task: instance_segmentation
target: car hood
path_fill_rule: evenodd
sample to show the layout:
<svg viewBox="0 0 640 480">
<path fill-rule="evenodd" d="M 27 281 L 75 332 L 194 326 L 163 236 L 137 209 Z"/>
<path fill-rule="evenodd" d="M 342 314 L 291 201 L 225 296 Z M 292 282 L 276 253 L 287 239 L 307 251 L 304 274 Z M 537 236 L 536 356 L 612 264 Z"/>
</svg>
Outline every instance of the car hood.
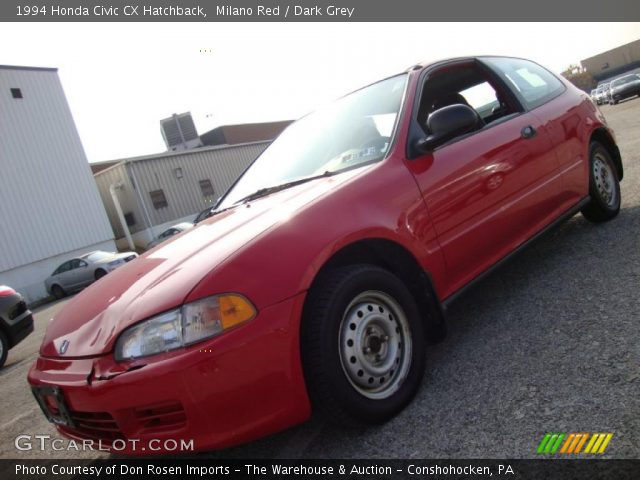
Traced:
<svg viewBox="0 0 640 480">
<path fill-rule="evenodd" d="M 235 252 L 258 239 L 266 231 L 289 218 L 305 206 L 368 169 L 364 167 L 330 177 L 317 179 L 230 209 L 217 214 L 187 231 L 175 236 L 131 262 L 115 270 L 77 295 L 50 321 L 40 351 L 42 356 L 71 358 L 97 356 L 110 352 L 118 335 L 126 328 L 139 321 L 181 305 L 195 286 L 209 273 Z"/>
</svg>

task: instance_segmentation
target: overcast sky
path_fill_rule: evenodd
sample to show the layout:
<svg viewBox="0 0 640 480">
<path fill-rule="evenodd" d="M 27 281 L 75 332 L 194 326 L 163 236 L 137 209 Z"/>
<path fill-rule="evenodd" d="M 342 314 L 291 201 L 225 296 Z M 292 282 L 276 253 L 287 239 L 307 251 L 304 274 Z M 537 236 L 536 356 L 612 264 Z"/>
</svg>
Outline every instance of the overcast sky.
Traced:
<svg viewBox="0 0 640 480">
<path fill-rule="evenodd" d="M 0 24 L 0 64 L 57 67 L 88 158 L 92 162 L 165 151 L 158 121 L 172 114 L 191 111 L 199 134 L 222 124 L 254 122 L 297 118 L 338 96 L 382 77 L 397 73 L 420 61 L 460 55 L 487 54 L 513 55 L 532 59 L 558 72 L 582 59 L 640 38 L 640 23 L 545 24 L 483 23 L 472 24 L 346 23 L 333 24 L 283 23 L 220 24 L 212 23 L 143 23 L 25 24 Z"/>
</svg>

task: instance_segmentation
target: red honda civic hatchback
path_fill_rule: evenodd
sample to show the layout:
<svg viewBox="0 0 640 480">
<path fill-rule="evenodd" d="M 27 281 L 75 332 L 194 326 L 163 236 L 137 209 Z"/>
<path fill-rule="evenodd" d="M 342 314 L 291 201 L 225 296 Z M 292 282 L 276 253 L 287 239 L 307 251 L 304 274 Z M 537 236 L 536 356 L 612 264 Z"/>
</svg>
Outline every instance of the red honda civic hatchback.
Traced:
<svg viewBox="0 0 640 480">
<path fill-rule="evenodd" d="M 425 347 L 443 337 L 445 307 L 466 287 L 553 226 L 581 211 L 588 220 L 599 223 L 617 216 L 620 206 L 621 157 L 612 131 L 587 94 L 530 60 L 500 57 L 460 58 L 420 65 L 359 90 L 292 124 L 245 172 L 228 191 L 207 220 L 127 264 L 76 296 L 52 319 L 28 379 L 42 411 L 69 438 L 99 440 L 104 447 L 135 454 L 167 452 L 167 448 L 141 449 L 139 445 L 169 439 L 193 440 L 195 451 L 226 447 L 275 432 L 308 419 L 313 407 L 339 423 L 373 423 L 386 421 L 405 407 L 416 393 L 425 369 Z"/>
</svg>

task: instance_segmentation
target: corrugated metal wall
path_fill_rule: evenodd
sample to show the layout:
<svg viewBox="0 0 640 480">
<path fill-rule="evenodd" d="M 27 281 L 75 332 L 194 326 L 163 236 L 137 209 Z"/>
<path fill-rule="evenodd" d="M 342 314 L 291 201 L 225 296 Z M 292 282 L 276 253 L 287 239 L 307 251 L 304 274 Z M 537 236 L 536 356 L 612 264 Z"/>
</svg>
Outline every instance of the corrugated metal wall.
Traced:
<svg viewBox="0 0 640 480">
<path fill-rule="evenodd" d="M 105 170 L 94 176 L 96 182 L 111 225 L 116 238 L 120 238 L 124 237 L 124 232 L 117 214 L 109 188 L 112 185 L 122 183 L 123 188 L 115 190 L 124 214 L 132 213 L 135 223 L 129 226 L 130 233 L 134 233 L 143 230 L 147 228 L 143 211 L 140 206 L 125 165 L 121 163 Z"/>
<path fill-rule="evenodd" d="M 163 156 L 159 158 L 135 161 L 128 163 L 130 175 L 137 184 L 141 196 L 144 201 L 153 225 L 164 223 L 203 210 L 225 192 L 250 163 L 265 149 L 269 142 L 249 144 L 233 146 L 194 149 L 180 154 Z M 162 188 L 167 200 L 167 207 L 155 209 L 149 193 Z M 199 180 L 210 180 L 215 192 L 215 196 L 205 198 L 200 190 Z M 182 178 L 177 178 L 175 171 L 178 167 L 182 172 Z"/>
<path fill-rule="evenodd" d="M 6 270 L 111 239 L 113 235 L 60 82 L 56 71 L 12 69 L 0 66 L 0 246 L 0 271 Z M 23 98 L 12 98 L 10 88 L 20 88 Z"/>
<path fill-rule="evenodd" d="M 112 225 L 117 238 L 124 236 L 109 191 L 109 185 L 122 181 L 126 187 L 117 193 L 124 213 L 133 212 L 137 224 L 130 227 L 131 233 L 136 233 L 148 227 L 158 225 L 200 212 L 224 193 L 244 170 L 266 147 L 270 142 L 258 143 L 219 147 L 206 147 L 173 154 L 167 153 L 125 160 L 120 164 L 95 175 L 95 179 Z M 155 209 L 149 193 L 160 189 L 163 191 L 167 202 L 167 207 Z M 216 194 L 205 198 L 200 187 L 200 180 L 209 180 Z M 176 169 L 180 169 L 181 179 L 176 174 Z M 146 213 L 148 213 L 151 225 L 147 222 Z M 132 188 L 135 182 L 137 189 Z"/>
</svg>

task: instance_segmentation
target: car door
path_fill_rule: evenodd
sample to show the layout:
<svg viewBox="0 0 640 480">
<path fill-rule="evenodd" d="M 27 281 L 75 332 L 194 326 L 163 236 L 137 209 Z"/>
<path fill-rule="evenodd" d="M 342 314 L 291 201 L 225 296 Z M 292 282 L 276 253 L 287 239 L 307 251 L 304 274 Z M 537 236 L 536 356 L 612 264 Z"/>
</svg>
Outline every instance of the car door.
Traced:
<svg viewBox="0 0 640 480">
<path fill-rule="evenodd" d="M 541 66 L 527 60 L 499 57 L 493 57 L 486 60 L 489 66 L 509 84 L 527 110 L 537 117 L 544 130 L 548 135 L 554 147 L 562 180 L 562 193 L 556 205 L 556 214 L 567 210 L 586 196 L 589 176 L 588 170 L 587 151 L 581 133 L 590 128 L 585 123 L 584 113 L 580 103 L 590 102 L 586 96 L 581 99 L 576 95 L 561 95 L 567 90 L 561 80 Z"/>
<path fill-rule="evenodd" d="M 68 288 L 73 289 L 77 289 L 81 288 L 89 283 L 86 279 L 88 274 L 88 263 L 80 259 L 74 259 L 69 262 L 70 264 L 70 269 L 67 273 L 68 282 L 69 282 Z"/>
<path fill-rule="evenodd" d="M 507 86 L 478 62 L 447 65 L 429 73 L 422 89 L 420 104 L 415 120 L 425 116 L 424 109 L 441 108 L 441 98 L 454 98 L 456 103 L 465 103 L 483 114 L 484 125 L 475 131 L 452 140 L 412 159 L 412 169 L 430 214 L 446 263 L 448 281 L 444 293 L 444 297 L 454 292 L 520 245 L 549 221 L 560 186 L 557 176 L 558 164 L 551 142 L 537 117 L 525 111 Z"/>
<path fill-rule="evenodd" d="M 78 263 L 76 269 L 75 268 L 76 273 L 77 287 L 80 288 L 88 285 L 92 283 L 95 279 L 95 275 L 93 269 L 89 268 L 89 264 L 84 260 L 78 258 Z"/>
</svg>

